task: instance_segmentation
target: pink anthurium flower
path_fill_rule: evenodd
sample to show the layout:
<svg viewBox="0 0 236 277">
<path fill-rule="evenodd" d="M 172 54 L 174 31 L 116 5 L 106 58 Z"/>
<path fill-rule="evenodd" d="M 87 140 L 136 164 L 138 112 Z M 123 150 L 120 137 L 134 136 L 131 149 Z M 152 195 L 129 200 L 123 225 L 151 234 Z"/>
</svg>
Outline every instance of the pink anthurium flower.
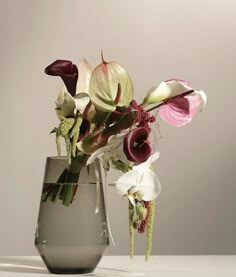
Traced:
<svg viewBox="0 0 236 277">
<path fill-rule="evenodd" d="M 144 100 L 142 105 L 146 106 L 150 104 L 159 104 L 159 113 L 162 119 L 168 123 L 174 126 L 179 127 L 183 126 L 190 122 L 203 102 L 202 109 L 205 107 L 206 101 L 206 94 L 202 91 L 198 91 L 194 90 L 188 82 L 183 80 L 175 79 L 171 79 L 161 83 L 157 88 L 153 88 L 149 90 Z"/>
<path fill-rule="evenodd" d="M 200 96 L 196 94 L 177 98 L 169 101 L 165 104 L 164 104 L 160 107 L 159 114 L 161 118 L 171 125 L 178 127 L 184 126 L 185 125 L 190 122 L 196 113 L 202 101 Z"/>
</svg>

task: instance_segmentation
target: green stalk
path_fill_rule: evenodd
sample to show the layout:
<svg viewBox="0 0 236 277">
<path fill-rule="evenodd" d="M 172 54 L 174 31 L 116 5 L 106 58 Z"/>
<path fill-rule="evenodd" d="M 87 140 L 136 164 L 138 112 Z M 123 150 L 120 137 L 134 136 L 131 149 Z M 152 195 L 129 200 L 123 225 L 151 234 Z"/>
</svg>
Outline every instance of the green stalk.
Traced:
<svg viewBox="0 0 236 277">
<path fill-rule="evenodd" d="M 74 185 L 70 184 L 72 185 L 63 185 L 66 186 L 66 189 L 64 194 L 63 205 L 68 206 L 69 206 L 72 200 L 73 195 L 73 191 Z"/>
</svg>

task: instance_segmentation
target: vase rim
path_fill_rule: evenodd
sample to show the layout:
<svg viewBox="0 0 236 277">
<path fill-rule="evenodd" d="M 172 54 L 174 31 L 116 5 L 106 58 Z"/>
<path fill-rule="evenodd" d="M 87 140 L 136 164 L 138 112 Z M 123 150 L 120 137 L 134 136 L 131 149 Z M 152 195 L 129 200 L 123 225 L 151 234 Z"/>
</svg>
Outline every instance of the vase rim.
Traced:
<svg viewBox="0 0 236 277">
<path fill-rule="evenodd" d="M 66 156 L 49 156 L 47 157 L 46 158 L 46 159 L 51 160 L 68 160 L 68 157 Z"/>
</svg>

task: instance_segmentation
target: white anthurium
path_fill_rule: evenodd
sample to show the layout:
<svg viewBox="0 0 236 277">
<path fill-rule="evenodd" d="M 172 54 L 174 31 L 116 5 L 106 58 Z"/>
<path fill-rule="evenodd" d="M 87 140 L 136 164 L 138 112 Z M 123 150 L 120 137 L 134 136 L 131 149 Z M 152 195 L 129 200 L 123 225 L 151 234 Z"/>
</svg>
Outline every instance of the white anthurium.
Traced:
<svg viewBox="0 0 236 277">
<path fill-rule="evenodd" d="M 93 69 L 91 65 L 84 59 L 80 62 L 80 63 L 78 67 L 79 77 L 77 83 L 76 91 L 76 95 L 80 93 L 86 93 L 88 96 L 89 92 L 89 88 L 90 80 Z"/>
<path fill-rule="evenodd" d="M 206 103 L 206 95 L 202 90 L 198 91 L 194 90 L 188 82 L 183 80 L 176 79 L 172 79 L 163 82 L 157 87 L 150 88 L 146 95 L 143 101 L 142 105 L 145 106 L 161 102 L 171 97 L 173 97 L 181 94 L 188 91 L 192 90 L 194 91 L 190 94 L 193 95 L 198 95 L 201 97 L 203 104 L 202 109 L 205 107 Z"/>
<path fill-rule="evenodd" d="M 83 111 L 89 102 L 90 100 L 89 92 L 89 88 L 90 80 L 93 69 L 91 65 L 84 59 L 80 62 L 80 63 L 78 67 L 79 75 L 78 82 L 77 80 L 76 94 L 74 97 L 75 101 L 76 109 L 80 111 L 80 112 L 84 112 Z"/>
<path fill-rule="evenodd" d="M 60 117 L 64 117 L 69 116 L 75 115 L 74 114 L 76 107 L 75 101 L 73 97 L 67 90 L 65 86 L 61 89 L 61 90 L 57 98 L 56 103 L 57 113 L 60 119 Z"/>
<path fill-rule="evenodd" d="M 153 200 L 158 197 L 161 191 L 161 185 L 159 180 L 157 176 L 150 168 L 153 162 L 159 158 L 159 152 L 152 154 L 147 161 L 137 166 L 134 166 L 132 170 L 124 174 L 120 177 L 116 183 L 116 188 L 118 193 L 122 195 L 123 197 L 127 197 L 134 206 L 135 204 L 135 199 L 141 199 L 139 200 L 149 201 Z"/>
<path fill-rule="evenodd" d="M 125 163 L 130 164 L 130 162 L 127 158 L 123 151 L 123 145 L 124 137 L 129 131 L 130 130 L 125 130 L 119 134 L 111 136 L 108 141 L 106 146 L 102 147 L 98 149 L 93 153 L 91 155 L 88 159 L 86 165 L 92 164 L 97 158 L 102 160 L 104 161 L 111 160 L 115 161 L 119 160 Z"/>
<path fill-rule="evenodd" d="M 88 94 L 83 92 L 81 92 L 77 94 L 74 97 L 74 99 L 76 110 L 80 111 L 81 114 L 83 112 L 85 108 L 88 104 L 90 100 L 90 98 Z"/>
</svg>

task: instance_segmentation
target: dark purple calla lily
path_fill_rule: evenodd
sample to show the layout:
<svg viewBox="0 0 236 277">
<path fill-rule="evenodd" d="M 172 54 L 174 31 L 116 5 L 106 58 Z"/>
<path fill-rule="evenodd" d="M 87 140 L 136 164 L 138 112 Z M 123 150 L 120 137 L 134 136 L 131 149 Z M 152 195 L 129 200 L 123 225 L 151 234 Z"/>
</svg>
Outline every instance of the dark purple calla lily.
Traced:
<svg viewBox="0 0 236 277">
<path fill-rule="evenodd" d="M 78 78 L 78 70 L 75 64 L 68 60 L 57 60 L 45 68 L 45 72 L 47 75 L 54 76 L 60 76 L 62 79 L 69 93 L 73 96 L 76 94 L 76 86 Z"/>
<path fill-rule="evenodd" d="M 125 136 L 123 150 L 129 160 L 138 163 L 142 163 L 146 161 L 150 156 L 151 154 L 151 147 L 149 141 L 147 140 L 149 135 L 149 130 L 144 127 L 140 127 L 133 130 Z"/>
</svg>

